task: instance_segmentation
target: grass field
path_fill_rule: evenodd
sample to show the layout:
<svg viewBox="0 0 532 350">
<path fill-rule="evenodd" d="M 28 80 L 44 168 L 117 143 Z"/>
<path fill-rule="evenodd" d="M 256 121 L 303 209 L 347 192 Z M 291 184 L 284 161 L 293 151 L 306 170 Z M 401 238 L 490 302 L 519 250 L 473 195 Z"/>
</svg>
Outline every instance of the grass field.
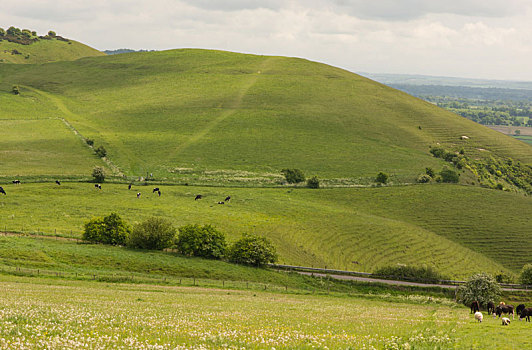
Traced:
<svg viewBox="0 0 532 350">
<path fill-rule="evenodd" d="M 507 327 L 502 327 L 498 321 L 486 315 L 483 323 L 477 323 L 467 309 L 447 299 L 412 295 L 408 298 L 400 298 L 389 295 L 362 297 L 299 295 L 267 292 L 193 288 L 78 282 L 6 276 L 0 276 L 2 297 L 0 301 L 0 348 L 30 349 L 35 348 L 61 349 L 66 348 L 211 349 L 227 348 L 282 349 L 336 348 L 349 349 L 464 349 L 510 349 L 531 347 L 530 323 L 514 321 Z"/>
<path fill-rule="evenodd" d="M 532 136 L 516 136 L 515 138 L 531 145 L 532 145 Z"/>
<path fill-rule="evenodd" d="M 100 192 L 90 183 L 64 183 L 60 186 L 51 183 L 12 185 L 4 186 L 9 195 L 0 197 L 1 230 L 35 232 L 80 237 L 84 222 L 94 216 L 106 215 L 114 210 L 133 224 L 151 216 L 167 217 L 177 226 L 194 223 L 215 225 L 228 234 L 229 241 L 235 240 L 244 232 L 253 232 L 268 236 L 278 248 L 281 263 L 366 271 L 372 271 L 376 268 L 397 263 L 432 266 L 451 277 L 464 278 L 477 271 L 502 272 L 517 271 L 530 260 L 529 218 L 522 214 L 532 211 L 530 198 L 516 194 L 464 186 L 426 185 L 394 187 L 309 190 L 305 189 L 272 189 L 177 186 L 161 186 L 162 197 L 151 193 L 152 186 L 134 186 L 130 192 L 125 184 L 104 184 Z M 232 200 L 223 206 L 215 204 L 229 194 Z M 194 201 L 194 196 L 201 193 L 206 197 L 202 200 Z M 135 198 L 138 191 L 142 193 L 141 199 Z"/>
</svg>

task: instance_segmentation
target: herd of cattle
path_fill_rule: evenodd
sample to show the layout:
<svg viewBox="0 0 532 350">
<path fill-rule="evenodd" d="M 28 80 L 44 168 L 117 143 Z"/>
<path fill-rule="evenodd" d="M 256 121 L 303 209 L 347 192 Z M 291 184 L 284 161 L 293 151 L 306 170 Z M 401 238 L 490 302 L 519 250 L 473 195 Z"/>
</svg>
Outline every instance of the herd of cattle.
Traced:
<svg viewBox="0 0 532 350">
<path fill-rule="evenodd" d="M 218 201 L 217 204 L 225 204 L 225 203 L 230 201 L 231 200 L 231 196 L 227 196 L 224 201 Z M 161 192 L 160 188 L 156 187 L 155 189 L 154 187 L 152 193 L 157 193 L 159 197 L 161 196 Z M 199 200 L 203 198 L 204 196 L 200 194 L 196 195 L 195 196 L 195 200 Z M 101 190 L 102 188 L 101 184 L 96 183 L 94 186 L 96 189 Z M 7 195 L 3 187 L 0 186 L 0 194 L 2 194 Z M 18 186 L 21 182 L 18 180 L 13 180 L 12 183 Z M 55 180 L 55 183 L 60 186 L 61 184 L 60 180 Z M 137 192 L 136 196 L 140 199 L 141 195 L 141 192 Z M 132 184 L 128 184 L 128 190 L 132 190 Z"/>
<path fill-rule="evenodd" d="M 532 307 L 526 308 L 525 304 L 519 304 L 516 309 L 511 305 L 507 305 L 503 302 L 496 306 L 492 301 L 487 303 L 487 313 L 499 318 L 507 313 L 508 317 L 502 317 L 502 325 L 510 325 L 510 319 L 508 318 L 511 314 L 513 320 L 516 312 L 519 317 L 519 320 L 525 319 L 529 323 L 532 316 Z M 483 318 L 483 315 L 480 311 L 480 303 L 477 301 L 473 301 L 471 304 L 471 313 L 474 313 L 474 317 L 478 322 L 482 322 Z"/>
</svg>

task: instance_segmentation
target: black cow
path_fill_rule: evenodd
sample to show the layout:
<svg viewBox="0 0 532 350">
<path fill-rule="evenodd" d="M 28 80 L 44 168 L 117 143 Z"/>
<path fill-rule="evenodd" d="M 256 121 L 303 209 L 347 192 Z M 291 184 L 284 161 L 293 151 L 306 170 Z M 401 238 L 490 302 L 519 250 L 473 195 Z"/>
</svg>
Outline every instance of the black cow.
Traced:
<svg viewBox="0 0 532 350">
<path fill-rule="evenodd" d="M 94 187 L 98 189 L 101 190 L 101 186 L 102 185 L 98 184 L 93 185 L 96 186 Z"/>
<path fill-rule="evenodd" d="M 21 183 L 20 180 L 13 180 L 12 183 L 16 185 L 19 185 Z"/>
<path fill-rule="evenodd" d="M 232 196 L 227 196 L 224 201 L 226 202 L 230 201 L 231 197 Z"/>
<path fill-rule="evenodd" d="M 159 188 L 157 187 L 153 189 L 152 193 L 158 192 L 159 190 Z"/>
<path fill-rule="evenodd" d="M 6 195 L 6 194 L 5 190 L 1 187 L 0 188 L 0 193 Z"/>
<path fill-rule="evenodd" d="M 138 200 L 141 196 L 141 192 L 138 192 L 137 195 Z"/>
<path fill-rule="evenodd" d="M 514 319 L 514 307 L 511 305 L 506 305 L 502 304 L 504 305 L 499 305 L 496 307 L 495 312 L 496 316 L 500 318 L 502 314 L 508 314 L 509 317 L 510 313 L 512 315 L 512 319 Z"/>
<path fill-rule="evenodd" d="M 129 184 L 128 186 L 128 190 L 131 190 L 132 186 L 132 184 Z"/>
<path fill-rule="evenodd" d="M 54 182 L 58 185 L 62 185 L 61 184 L 59 180 L 57 180 Z"/>
<path fill-rule="evenodd" d="M 523 310 L 527 307 L 523 304 L 519 304 L 516 308 L 515 310 L 517 315 L 520 315 L 522 311 Z"/>
<path fill-rule="evenodd" d="M 473 301 L 471 304 L 470 309 L 471 307 L 471 312 L 469 313 L 474 313 L 480 311 L 479 301 L 478 303 L 478 301 Z"/>
<path fill-rule="evenodd" d="M 201 195 L 196 195 L 195 200 L 201 199 L 204 197 Z"/>
<path fill-rule="evenodd" d="M 221 205 L 225 204 L 224 201 L 220 201 L 216 204 L 223 204 Z"/>
<path fill-rule="evenodd" d="M 487 304 L 487 310 L 488 314 L 491 314 L 495 313 L 495 306 L 493 302 L 491 301 L 490 300 Z"/>
<path fill-rule="evenodd" d="M 532 317 L 532 308 L 526 308 L 521 311 L 521 312 L 519 320 L 525 318 L 527 322 L 530 322 L 530 318 Z"/>
<path fill-rule="evenodd" d="M 159 190 L 157 191 L 159 198 L 161 195 L 161 191 Z"/>
</svg>

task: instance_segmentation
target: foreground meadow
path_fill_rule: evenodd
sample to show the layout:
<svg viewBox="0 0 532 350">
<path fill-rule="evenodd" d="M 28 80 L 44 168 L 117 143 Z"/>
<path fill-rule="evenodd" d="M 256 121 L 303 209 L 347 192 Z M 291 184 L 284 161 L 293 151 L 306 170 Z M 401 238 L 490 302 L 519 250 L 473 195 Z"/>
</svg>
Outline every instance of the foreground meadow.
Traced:
<svg viewBox="0 0 532 350">
<path fill-rule="evenodd" d="M 509 327 L 502 327 L 497 320 L 487 316 L 482 324 L 475 323 L 468 309 L 458 306 L 449 300 L 422 296 L 404 296 L 376 295 L 360 298 L 343 296 L 305 295 L 264 292 L 159 286 L 112 284 L 92 282 L 51 280 L 8 276 L 0 276 L 0 348 L 14 348 L 21 349 L 44 348 L 54 349 L 67 348 L 209 349 L 222 348 L 290 349 L 321 348 L 365 349 L 486 348 L 512 348 L 514 343 L 523 349 L 532 346 L 529 336 L 532 329 L 531 323 L 514 321 Z"/>
</svg>

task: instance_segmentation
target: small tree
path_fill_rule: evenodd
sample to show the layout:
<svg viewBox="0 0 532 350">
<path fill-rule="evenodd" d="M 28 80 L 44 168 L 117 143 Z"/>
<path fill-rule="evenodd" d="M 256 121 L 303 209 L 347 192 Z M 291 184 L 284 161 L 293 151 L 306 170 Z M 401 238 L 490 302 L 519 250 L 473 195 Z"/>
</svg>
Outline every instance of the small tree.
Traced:
<svg viewBox="0 0 532 350">
<path fill-rule="evenodd" d="M 56 35 L 56 32 L 51 30 L 48 32 L 48 36 L 53 37 L 57 36 Z"/>
<path fill-rule="evenodd" d="M 307 180 L 307 186 L 308 188 L 312 188 L 314 189 L 319 188 L 320 184 L 319 185 L 319 180 L 317 176 L 314 176 L 308 179 Z"/>
<path fill-rule="evenodd" d="M 459 181 L 459 174 L 455 171 L 451 169 L 447 168 L 445 168 L 440 172 L 441 180 L 442 182 L 447 183 L 458 183 Z"/>
<path fill-rule="evenodd" d="M 432 177 L 426 174 L 420 174 L 417 179 L 417 182 L 420 183 L 429 183 L 432 179 Z"/>
<path fill-rule="evenodd" d="M 0 28 L 0 37 L 4 37 L 6 35 L 6 31 L 2 28 Z"/>
<path fill-rule="evenodd" d="M 20 93 L 19 87 L 17 86 L 13 86 L 12 89 L 12 93 L 16 95 L 19 95 Z"/>
<path fill-rule="evenodd" d="M 129 224 L 122 219 L 117 213 L 113 213 L 103 218 L 100 217 L 94 218 L 85 224 L 84 231 L 82 238 L 90 242 L 117 245 L 124 245 L 128 236 L 131 232 L 131 228 Z"/>
<path fill-rule="evenodd" d="M 86 145 L 93 146 L 94 144 L 94 140 L 89 138 L 88 138 L 84 141 L 88 144 Z"/>
<path fill-rule="evenodd" d="M 243 237 L 234 243 L 229 250 L 229 257 L 230 261 L 235 263 L 255 266 L 260 267 L 269 263 L 273 263 L 277 261 L 277 255 L 275 247 L 272 244 L 267 238 L 249 234 L 244 234 Z"/>
<path fill-rule="evenodd" d="M 386 173 L 382 172 L 379 172 L 376 177 L 375 181 L 378 183 L 382 184 L 386 184 L 388 181 L 389 177 Z"/>
<path fill-rule="evenodd" d="M 499 298 L 501 294 L 501 289 L 495 280 L 491 275 L 484 273 L 478 273 L 480 274 L 473 275 L 465 284 L 460 286 L 457 290 L 457 297 L 458 301 L 466 305 L 470 305 L 472 301 L 477 301 L 482 305 L 486 305 L 489 301 L 493 302 Z"/>
<path fill-rule="evenodd" d="M 92 177 L 94 178 L 95 182 L 98 182 L 103 183 L 105 180 L 105 172 L 104 168 L 100 166 L 96 166 L 95 168 L 94 166 L 92 173 Z"/>
<path fill-rule="evenodd" d="M 528 285 L 532 285 L 532 264 L 527 264 L 525 265 L 524 265 L 521 271 L 519 281 L 520 279 L 520 283 Z"/>
<path fill-rule="evenodd" d="M 425 170 L 425 174 L 431 177 L 432 178 L 436 177 L 435 176 L 435 172 L 434 169 L 430 167 L 426 167 Z"/>
<path fill-rule="evenodd" d="M 184 255 L 195 256 L 214 259 L 220 259 L 224 256 L 226 249 L 225 235 L 210 225 L 200 226 L 196 224 L 192 225 L 187 225 L 179 228 L 179 232 L 175 247 Z"/>
<path fill-rule="evenodd" d="M 299 183 L 305 181 L 305 176 L 303 172 L 299 169 L 290 169 L 286 168 L 281 171 L 281 172 L 285 177 L 286 181 L 289 183 Z"/>
<path fill-rule="evenodd" d="M 149 249 L 161 250 L 172 246 L 174 242 L 176 234 L 176 230 L 169 221 L 163 218 L 152 217 L 139 224 L 135 225 L 127 240 L 127 246 L 132 248 Z"/>
<path fill-rule="evenodd" d="M 101 158 L 105 157 L 107 154 L 107 152 L 105 148 L 101 145 L 99 147 L 95 149 L 96 154 Z"/>
</svg>

